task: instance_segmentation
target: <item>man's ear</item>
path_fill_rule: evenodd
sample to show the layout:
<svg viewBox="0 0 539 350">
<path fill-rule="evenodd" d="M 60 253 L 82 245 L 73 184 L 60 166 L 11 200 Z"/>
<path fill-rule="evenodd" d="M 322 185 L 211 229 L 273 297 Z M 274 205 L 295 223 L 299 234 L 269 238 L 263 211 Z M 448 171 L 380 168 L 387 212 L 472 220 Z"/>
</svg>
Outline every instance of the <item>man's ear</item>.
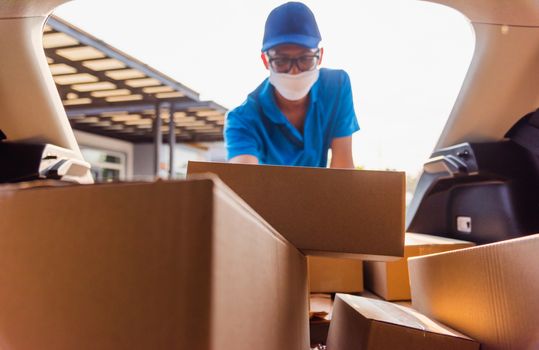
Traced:
<svg viewBox="0 0 539 350">
<path fill-rule="evenodd" d="M 265 68 L 269 70 L 269 62 L 268 62 L 266 54 L 263 51 L 261 54 L 261 58 L 265 67 Z"/>
<path fill-rule="evenodd" d="M 323 57 L 324 50 L 323 46 L 322 48 L 320 48 L 319 56 L 320 54 L 320 56 L 319 60 L 318 65 L 321 65 Z"/>
</svg>

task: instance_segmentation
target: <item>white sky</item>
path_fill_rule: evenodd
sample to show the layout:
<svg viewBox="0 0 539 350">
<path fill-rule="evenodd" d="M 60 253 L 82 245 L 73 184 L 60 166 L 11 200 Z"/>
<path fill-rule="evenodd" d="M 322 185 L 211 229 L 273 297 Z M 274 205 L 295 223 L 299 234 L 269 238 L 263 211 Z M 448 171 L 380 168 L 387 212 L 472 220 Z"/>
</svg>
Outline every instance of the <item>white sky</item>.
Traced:
<svg viewBox="0 0 539 350">
<path fill-rule="evenodd" d="M 398 169 L 414 173 L 418 171 L 433 149 L 456 98 L 473 53 L 474 37 L 470 24 L 461 14 L 444 6 L 416 0 L 313 0 L 305 2 L 315 13 L 323 39 L 322 45 L 325 49 L 323 67 L 346 69 L 351 78 L 356 110 L 361 129 L 354 137 L 354 156 L 356 163 L 370 169 Z M 265 19 L 270 11 L 284 1 L 226 0 L 193 0 L 189 1 L 167 0 L 77 0 L 61 6 L 55 14 L 201 93 L 201 98 L 214 100 L 230 109 L 242 103 L 245 97 L 268 75 L 259 58 Z"/>
</svg>

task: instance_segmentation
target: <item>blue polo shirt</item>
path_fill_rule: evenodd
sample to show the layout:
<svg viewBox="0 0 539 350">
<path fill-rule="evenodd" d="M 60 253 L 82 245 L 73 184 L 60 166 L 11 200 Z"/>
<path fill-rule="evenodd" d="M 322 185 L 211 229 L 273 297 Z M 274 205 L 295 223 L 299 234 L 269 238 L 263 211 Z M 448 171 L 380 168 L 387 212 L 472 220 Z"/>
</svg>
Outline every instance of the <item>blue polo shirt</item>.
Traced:
<svg viewBox="0 0 539 350">
<path fill-rule="evenodd" d="M 224 136 L 229 159 L 239 155 L 252 155 L 258 158 L 260 164 L 326 167 L 328 150 L 334 138 L 350 136 L 359 129 L 354 107 L 349 76 L 345 71 L 321 68 L 318 80 L 311 89 L 309 103 L 302 133 L 291 124 L 277 106 L 274 95 L 274 88 L 267 78 L 253 91 L 242 105 L 229 112 L 226 119 L 224 131 Z"/>
</svg>

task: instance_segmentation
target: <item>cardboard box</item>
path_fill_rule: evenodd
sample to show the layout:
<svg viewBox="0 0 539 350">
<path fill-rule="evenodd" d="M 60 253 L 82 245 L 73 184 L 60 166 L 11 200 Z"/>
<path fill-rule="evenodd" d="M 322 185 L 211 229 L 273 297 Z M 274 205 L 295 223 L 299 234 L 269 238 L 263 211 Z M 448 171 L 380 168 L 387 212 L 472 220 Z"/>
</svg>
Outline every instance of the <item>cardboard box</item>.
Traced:
<svg viewBox="0 0 539 350">
<path fill-rule="evenodd" d="M 413 306 L 422 312 L 480 341 L 483 345 L 482 350 L 513 349 L 539 349 L 539 266 L 538 262 L 539 246 L 539 234 L 526 237 L 456 251 L 409 259 L 409 264 Z"/>
<path fill-rule="evenodd" d="M 217 180 L 204 179 L 189 181 L 78 186 L 0 192 L 0 325 L 1 343 L 11 349 L 100 349 L 104 350 L 133 349 L 308 349 L 308 321 L 307 269 L 305 256 L 281 236 L 229 189 Z"/>
<path fill-rule="evenodd" d="M 474 243 L 458 240 L 428 235 L 411 233 L 406 233 L 405 237 L 404 258 L 398 260 L 393 262 L 365 262 L 364 266 L 365 278 L 365 286 L 370 290 L 386 300 L 393 301 L 411 299 L 408 268 L 407 261 L 408 257 L 418 256 L 459 249 L 475 246 Z"/>
<path fill-rule="evenodd" d="M 310 318 L 309 322 L 310 328 L 310 338 L 311 348 L 315 348 L 320 344 L 325 345 L 327 340 L 333 305 L 333 301 L 330 294 L 325 294 L 319 293 L 317 294 L 310 294 L 309 304 L 310 310 Z"/>
<path fill-rule="evenodd" d="M 363 265 L 361 260 L 355 259 L 347 259 L 309 256 L 307 258 L 309 278 L 309 291 L 312 293 L 333 293 L 337 292 L 348 293 L 355 293 L 363 291 Z"/>
<path fill-rule="evenodd" d="M 337 294 L 335 300 L 332 319 L 330 324 L 327 345 L 329 350 L 425 350 L 429 349 L 444 350 L 465 350 L 480 349 L 480 344 L 465 336 L 449 328 L 422 315 L 413 309 L 383 301 L 349 295 Z"/>
<path fill-rule="evenodd" d="M 370 260 L 384 260 L 403 256 L 404 232 L 404 210 L 405 178 L 403 172 L 365 171 L 342 169 L 331 169 L 219 163 L 189 162 L 187 173 L 215 173 L 280 233 L 302 251 L 309 255 L 324 255 L 338 257 L 352 257 Z"/>
</svg>

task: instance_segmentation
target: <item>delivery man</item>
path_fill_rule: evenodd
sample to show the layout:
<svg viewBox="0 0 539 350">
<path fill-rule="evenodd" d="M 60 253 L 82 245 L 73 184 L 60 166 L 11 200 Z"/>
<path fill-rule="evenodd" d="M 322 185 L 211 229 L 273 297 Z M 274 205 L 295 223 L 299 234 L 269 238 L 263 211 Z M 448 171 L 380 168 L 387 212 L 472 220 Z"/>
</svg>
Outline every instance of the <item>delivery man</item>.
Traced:
<svg viewBox="0 0 539 350">
<path fill-rule="evenodd" d="M 335 168 L 353 168 L 352 147 L 352 134 L 359 129 L 354 109 L 350 81 L 346 71 L 319 68 L 323 54 L 323 48 L 319 48 L 321 37 L 314 15 L 306 5 L 298 2 L 289 2 L 274 9 L 266 19 L 261 58 L 270 75 L 247 98 L 243 104 L 228 113 L 225 125 L 224 135 L 229 161 L 236 163 L 327 167 L 329 148 L 332 152 L 330 167 Z"/>
</svg>

